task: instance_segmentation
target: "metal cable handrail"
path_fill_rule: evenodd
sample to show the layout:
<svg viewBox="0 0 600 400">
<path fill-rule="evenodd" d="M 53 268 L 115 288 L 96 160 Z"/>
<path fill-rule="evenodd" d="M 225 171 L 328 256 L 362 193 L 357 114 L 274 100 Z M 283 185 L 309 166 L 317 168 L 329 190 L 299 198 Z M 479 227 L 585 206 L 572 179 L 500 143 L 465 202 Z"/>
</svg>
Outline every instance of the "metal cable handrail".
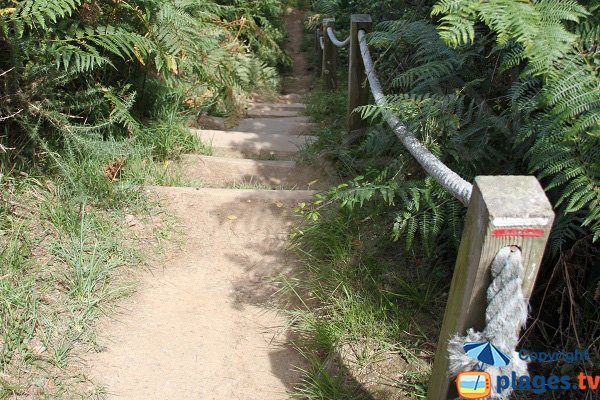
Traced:
<svg viewBox="0 0 600 400">
<path fill-rule="evenodd" d="M 449 168 L 426 148 L 413 134 L 409 132 L 406 126 L 395 116 L 391 112 L 384 109 L 382 112 L 388 124 L 393 130 L 404 146 L 413 156 L 425 170 L 429 174 L 441 185 L 466 206 L 469 204 L 473 186 Z M 366 39 L 365 31 L 361 30 L 357 33 L 363 62 L 371 90 L 377 105 L 384 106 L 386 102 L 382 88 L 376 73 Z"/>
<path fill-rule="evenodd" d="M 350 40 L 350 36 L 349 36 L 345 39 L 341 41 L 336 38 L 333 28 L 329 27 L 328 27 L 326 31 L 331 42 L 337 47 L 341 48 L 345 47 L 349 44 Z"/>
</svg>

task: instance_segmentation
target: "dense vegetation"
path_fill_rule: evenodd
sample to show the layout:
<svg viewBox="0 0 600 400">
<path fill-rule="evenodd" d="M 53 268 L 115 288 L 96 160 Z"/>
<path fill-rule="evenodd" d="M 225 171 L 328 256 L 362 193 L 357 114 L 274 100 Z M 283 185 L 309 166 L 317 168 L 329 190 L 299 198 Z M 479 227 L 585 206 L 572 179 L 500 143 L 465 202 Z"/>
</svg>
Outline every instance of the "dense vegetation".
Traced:
<svg viewBox="0 0 600 400">
<path fill-rule="evenodd" d="M 600 284 L 600 142 L 600 6 L 597 2 L 548 0 L 542 1 L 512 0 L 485 2 L 474 0 L 425 1 L 393 0 L 380 2 L 319 0 L 309 21 L 313 25 L 325 16 L 335 17 L 338 37 L 346 37 L 350 13 L 370 13 L 376 25 L 367 38 L 376 57 L 376 68 L 387 93 L 386 109 L 394 112 L 441 160 L 469 181 L 476 175 L 533 174 L 540 180 L 554 206 L 557 216 L 532 302 L 531 318 L 521 344 L 526 347 L 552 350 L 582 348 L 598 355 Z M 379 339 L 369 354 L 376 354 L 382 347 L 396 349 L 411 362 L 416 358 L 429 360 L 441 315 L 464 218 L 464 208 L 421 170 L 381 121 L 379 106 L 362 107 L 361 111 L 373 124 L 355 146 L 346 145 L 357 140 L 344 135 L 344 91 L 332 94 L 320 93 L 308 99 L 313 116 L 326 122 L 318 147 L 336 162 L 348 181 L 317 200 L 316 208 L 304 207 L 307 224 L 298 234 L 298 242 L 305 255 L 308 274 L 289 286 L 322 304 L 318 309 L 299 311 L 299 330 L 321 346 L 318 357 L 326 359 L 345 345 L 366 337 Z M 325 393 L 334 398 L 361 397 L 355 391 L 345 392 L 337 385 L 324 385 L 318 367 L 306 382 L 306 392 Z M 423 396 L 427 374 L 396 376 L 392 382 L 414 399 Z M 546 373 L 576 369 L 598 372 L 599 359 L 579 365 L 531 365 Z M 568 398 L 593 398 L 593 393 L 567 393 Z M 344 50 L 339 57 L 344 63 L 348 56 Z M 556 398 L 565 393 L 545 393 Z"/>
<path fill-rule="evenodd" d="M 273 0 L 46 0 L 0 0 L 0 389 L 0 396 L 74 397 L 77 392 L 94 398 L 105 392 L 72 367 L 72 349 L 96 344 L 91 322 L 129 289 L 126 279 L 115 279 L 114 270 L 141 265 L 142 256 L 132 250 L 124 234 L 139 213 L 152 221 L 153 232 L 138 232 L 142 240 L 159 243 L 170 232 L 140 191 L 140 183 L 172 184 L 178 179 L 167 172 L 169 160 L 186 151 L 211 151 L 186 132 L 187 121 L 204 113 L 234 115 L 253 91 L 270 92 L 278 86 L 277 69 L 289 62 L 278 46 L 284 36 L 281 26 L 282 2 Z M 600 250 L 600 80 L 600 4 L 584 0 L 418 1 L 316 0 L 310 23 L 334 15 L 340 36 L 346 35 L 350 13 L 370 13 L 377 25 L 368 38 L 377 60 L 377 70 L 389 96 L 386 103 L 439 158 L 466 179 L 485 174 L 534 174 L 541 180 L 558 215 L 532 304 L 532 318 L 523 340 L 527 347 L 543 350 L 585 348 L 597 356 L 600 332 Z M 285 278 L 285 287 L 304 301 L 292 314 L 300 348 L 311 362 L 297 395 L 317 399 L 356 399 L 368 397 L 347 375 L 364 383 L 387 378 L 374 388 L 385 398 L 423 398 L 465 210 L 425 174 L 380 120 L 377 106 L 360 110 L 373 123 L 364 137 L 348 137 L 345 131 L 345 93 L 315 91 L 308 98 L 310 114 L 325 123 L 316 149 L 335 161 L 347 182 L 321 195 L 314 204 L 298 207 L 308 222 L 294 234 L 307 266 L 299 278 Z M 598 359 L 592 364 L 535 366 L 574 375 L 572 367 L 598 373 Z M 338 358 L 350 358 L 357 371 L 345 374 Z M 568 398 L 592 398 L 593 393 L 567 393 Z M 389 352 L 398 355 L 393 366 L 387 364 Z"/>
<path fill-rule="evenodd" d="M 186 184 L 168 171 L 169 160 L 186 151 L 211 151 L 188 133 L 187 123 L 204 113 L 231 116 L 240 111 L 251 94 L 273 92 L 278 86 L 278 70 L 289 62 L 279 46 L 285 35 L 281 28 L 284 2 L 271 0 L 238 1 L 186 0 L 99 1 L 95 0 L 1 0 L 0 11 L 0 399 L 15 395 L 55 398 L 102 395 L 104 388 L 92 385 L 72 363 L 72 350 L 78 346 L 95 346 L 92 320 L 109 309 L 112 301 L 131 290 L 127 271 L 140 266 L 148 249 L 135 251 L 137 241 L 159 244 L 170 231 L 169 224 L 147 200 L 140 184 Z M 137 218 L 148 218 L 151 231 L 135 231 Z"/>
</svg>

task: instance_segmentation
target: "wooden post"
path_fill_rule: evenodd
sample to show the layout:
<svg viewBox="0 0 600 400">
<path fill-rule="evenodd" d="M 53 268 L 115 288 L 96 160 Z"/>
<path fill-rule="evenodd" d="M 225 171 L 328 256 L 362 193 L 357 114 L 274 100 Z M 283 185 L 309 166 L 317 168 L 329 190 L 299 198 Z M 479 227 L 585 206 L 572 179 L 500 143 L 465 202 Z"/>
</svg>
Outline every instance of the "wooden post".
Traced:
<svg viewBox="0 0 600 400">
<path fill-rule="evenodd" d="M 324 42 L 322 65 L 322 72 L 321 76 L 326 90 L 331 91 L 337 89 L 337 81 L 336 77 L 337 71 L 336 69 L 337 65 L 337 48 L 332 42 L 327 32 L 328 27 L 334 29 L 335 23 L 335 18 L 327 18 L 323 20 L 322 27 Z"/>
<path fill-rule="evenodd" d="M 316 62 L 317 70 L 320 75 L 321 72 L 322 65 L 323 51 L 320 45 L 321 32 L 321 28 L 319 26 L 315 31 L 315 42 Z"/>
<path fill-rule="evenodd" d="M 554 213 L 551 205 L 538 181 L 533 176 L 479 176 L 475 180 L 450 289 L 428 391 L 427 400 L 443 400 L 457 397 L 455 388 L 448 376 L 448 359 L 447 348 L 449 338 L 455 334 L 464 335 L 469 327 L 481 331 L 485 326 L 486 291 L 490 281 L 490 266 L 498 251 L 505 246 L 516 245 L 521 249 L 524 269 L 523 290 L 526 301 L 529 301 L 554 218 Z"/>
<path fill-rule="evenodd" d="M 362 119 L 358 113 L 353 111 L 356 107 L 368 104 L 369 96 L 369 88 L 359 46 L 358 35 L 359 30 L 369 31 L 372 25 L 372 21 L 370 15 L 360 14 L 355 14 L 351 16 L 351 24 L 349 50 L 348 98 L 348 130 L 353 131 L 367 127 L 367 121 Z"/>
</svg>

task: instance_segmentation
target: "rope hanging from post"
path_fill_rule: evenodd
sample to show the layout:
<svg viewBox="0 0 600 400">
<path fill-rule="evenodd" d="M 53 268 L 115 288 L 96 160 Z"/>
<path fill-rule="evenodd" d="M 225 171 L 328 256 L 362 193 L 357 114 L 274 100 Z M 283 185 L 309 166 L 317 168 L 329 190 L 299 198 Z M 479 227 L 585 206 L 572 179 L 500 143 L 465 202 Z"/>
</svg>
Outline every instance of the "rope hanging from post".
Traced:
<svg viewBox="0 0 600 400">
<path fill-rule="evenodd" d="M 327 29 L 327 33 L 331 42 L 337 47 L 342 48 L 347 46 L 350 42 L 350 36 L 349 36 L 345 39 L 341 41 L 337 39 L 333 30 L 333 28 L 329 27 Z"/>
<path fill-rule="evenodd" d="M 430 175 L 441 185 L 466 206 L 469 202 L 472 190 L 472 185 L 449 168 L 429 151 L 407 128 L 398 118 L 384 108 L 382 112 L 388 124 L 393 130 L 404 146 L 413 156 L 425 170 Z M 361 53 L 366 73 L 373 96 L 377 105 L 384 107 L 386 102 L 382 88 L 376 73 L 366 39 L 365 31 L 360 30 L 358 35 Z"/>
<path fill-rule="evenodd" d="M 449 372 L 454 376 L 460 372 L 473 370 L 480 368 L 489 373 L 493 382 L 497 382 L 496 376 L 510 376 L 514 372 L 518 377 L 528 375 L 527 362 L 520 359 L 515 349 L 519 341 L 519 334 L 527 319 L 527 305 L 522 290 L 522 286 L 524 270 L 522 262 L 521 251 L 515 246 L 501 248 L 493 261 L 491 268 L 492 280 L 487 290 L 486 326 L 482 332 L 477 332 L 472 329 L 467 330 L 467 336 L 456 335 L 450 339 L 448 346 Z M 468 355 L 464 349 L 465 342 L 490 342 L 511 358 L 507 366 L 496 366 L 484 364 Z M 495 399 L 507 399 L 512 391 L 510 387 L 499 393 L 493 392 L 489 397 Z"/>
<path fill-rule="evenodd" d="M 323 36 L 320 36 L 319 38 L 319 42 L 321 50 L 324 50 L 324 40 Z"/>
</svg>

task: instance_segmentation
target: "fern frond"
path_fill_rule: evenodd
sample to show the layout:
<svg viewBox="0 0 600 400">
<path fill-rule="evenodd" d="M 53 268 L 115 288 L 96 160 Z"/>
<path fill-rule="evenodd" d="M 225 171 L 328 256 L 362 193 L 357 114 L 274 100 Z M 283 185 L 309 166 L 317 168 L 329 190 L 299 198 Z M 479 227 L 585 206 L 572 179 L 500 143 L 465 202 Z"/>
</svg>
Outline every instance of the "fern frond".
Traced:
<svg viewBox="0 0 600 400">
<path fill-rule="evenodd" d="M 440 20 L 439 31 L 441 38 L 452 47 L 457 47 L 474 42 L 475 38 L 475 24 L 478 14 L 478 7 L 480 2 L 475 0 L 440 0 L 433 6 L 431 14 L 434 16 L 443 15 Z"/>
<path fill-rule="evenodd" d="M 55 53 L 57 69 L 69 70 L 70 68 L 76 72 L 87 72 L 99 67 L 106 65 L 111 65 L 114 69 L 114 65 L 109 58 L 103 56 L 92 46 L 83 43 L 81 47 L 69 44 L 66 44 L 56 47 Z"/>
<path fill-rule="evenodd" d="M 102 90 L 104 96 L 111 106 L 112 110 L 109 115 L 109 122 L 119 124 L 126 128 L 130 135 L 132 135 L 138 132 L 140 128 L 139 122 L 131 115 L 130 111 L 135 102 L 136 94 L 135 92 L 128 92 L 129 86 L 122 89 L 122 95 L 118 96 L 111 90 L 106 88 Z"/>
<path fill-rule="evenodd" d="M 436 3 L 432 10 L 433 15 L 443 15 L 438 31 L 445 42 L 454 47 L 473 43 L 475 38 L 475 31 L 474 26 L 477 21 L 482 21 L 497 34 L 497 44 L 504 45 L 513 40 L 522 45 L 524 54 L 529 61 L 529 69 L 533 75 L 540 75 L 548 72 L 553 68 L 554 62 L 569 52 L 578 37 L 566 29 L 565 22 L 577 22 L 582 17 L 588 15 L 586 9 L 573 0 L 549 0 L 533 2 L 528 0 L 498 0 L 489 2 L 473 0 L 455 0 L 449 1 L 443 0 Z M 512 54 L 513 63 L 517 58 L 516 54 Z"/>
<path fill-rule="evenodd" d="M 87 43 L 92 43 L 102 50 L 107 51 L 125 60 L 136 60 L 147 56 L 153 50 L 153 45 L 151 41 L 138 33 L 126 30 L 120 27 L 105 26 L 94 28 L 87 28 L 77 33 L 77 38 L 69 38 L 64 41 L 77 41 Z"/>
<path fill-rule="evenodd" d="M 497 51 L 502 51 L 502 56 L 499 68 L 499 72 L 505 72 L 519 65 L 524 61 L 523 48 L 521 44 L 514 41 L 515 40 L 510 40 L 503 45 L 497 45 L 495 49 L 492 52 L 492 54 Z"/>
<path fill-rule="evenodd" d="M 576 25 L 576 32 L 579 38 L 582 49 L 589 49 L 600 42 L 600 3 L 594 2 L 588 6 L 589 15 L 582 22 Z"/>
<path fill-rule="evenodd" d="M 20 3 L 15 13 L 11 14 L 11 20 L 33 27 L 36 23 L 43 29 L 48 29 L 47 22 L 56 23 L 59 18 L 63 18 L 72 14 L 81 4 L 83 0 L 25 0 Z"/>
</svg>

